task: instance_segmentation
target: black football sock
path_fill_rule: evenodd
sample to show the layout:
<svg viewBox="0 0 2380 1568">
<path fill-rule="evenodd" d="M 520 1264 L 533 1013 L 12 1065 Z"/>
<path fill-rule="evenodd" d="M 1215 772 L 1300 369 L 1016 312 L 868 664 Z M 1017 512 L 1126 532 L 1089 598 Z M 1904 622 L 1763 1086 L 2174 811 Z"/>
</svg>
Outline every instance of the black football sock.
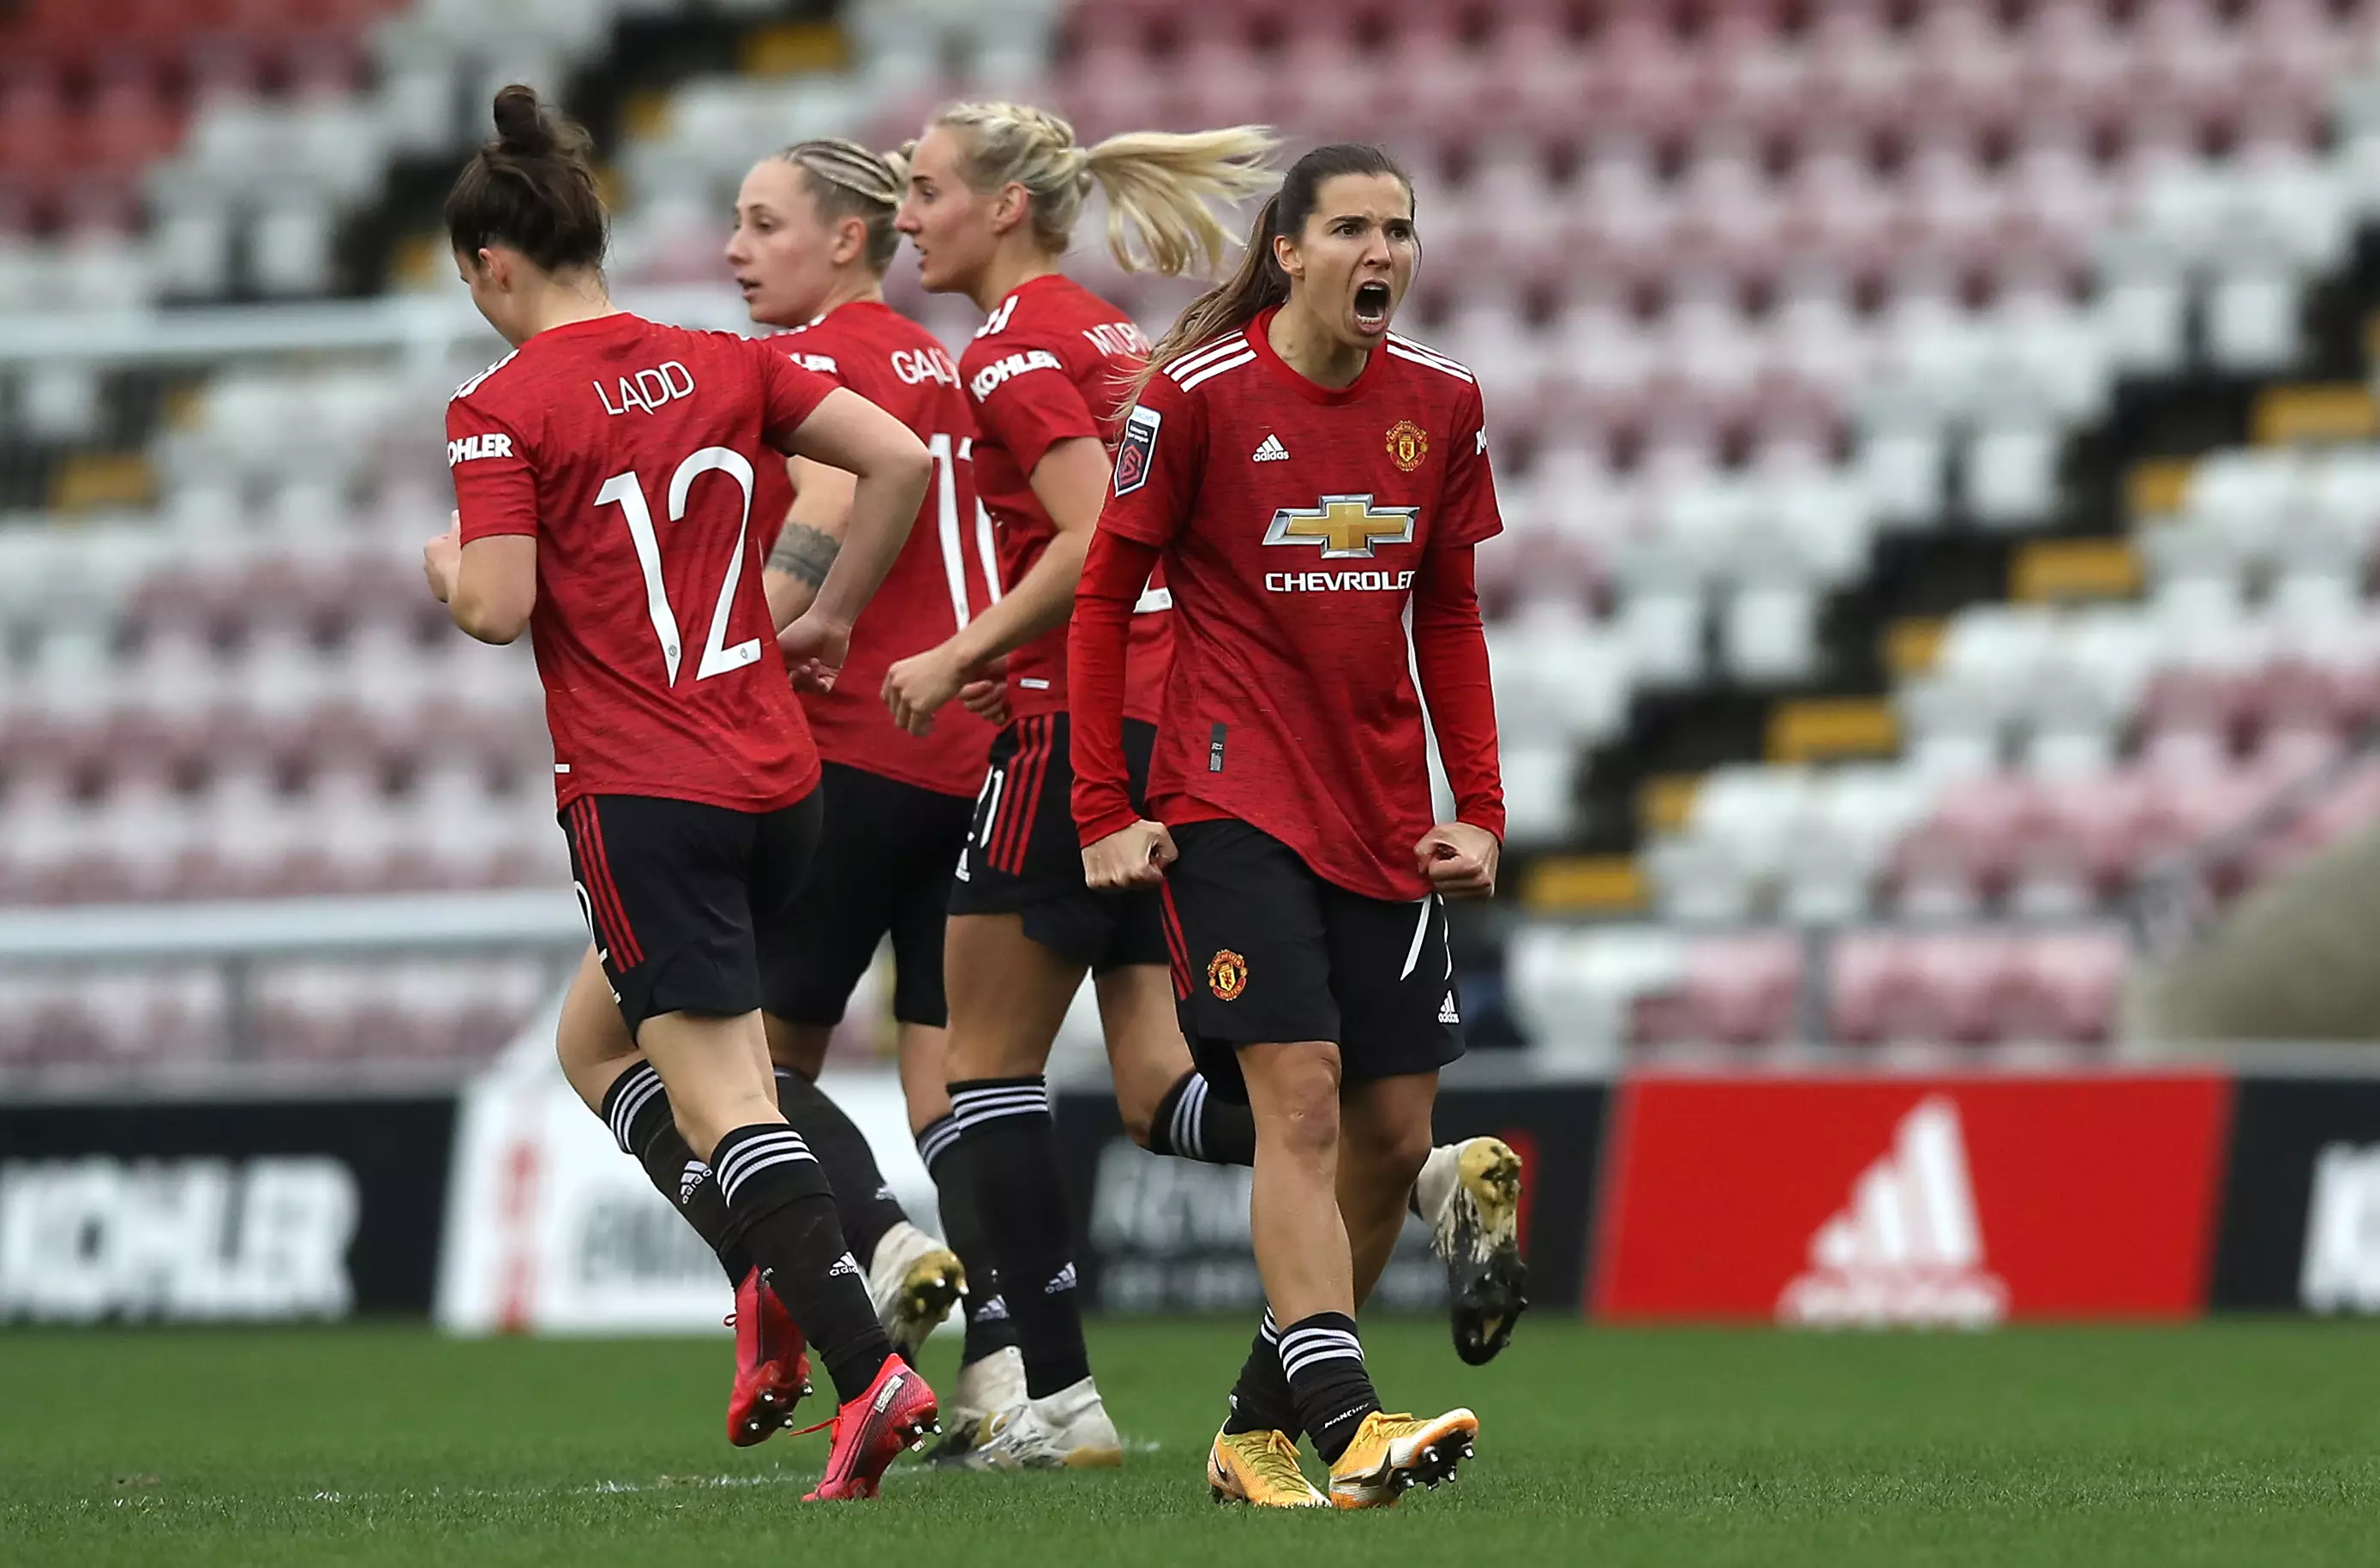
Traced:
<svg viewBox="0 0 2380 1568">
<path fill-rule="evenodd" d="M 785 1067 L 775 1069 L 777 1100 L 788 1124 L 800 1134 L 825 1173 L 835 1197 L 840 1225 L 847 1244 L 864 1267 L 871 1266 L 877 1245 L 892 1227 L 908 1218 L 880 1172 L 866 1137 L 847 1115 L 814 1081 Z"/>
<path fill-rule="evenodd" d="M 828 1369 L 843 1404 L 864 1393 L 892 1350 L 868 1295 L 863 1273 L 845 1243 L 824 1173 L 797 1133 L 783 1123 L 756 1123 L 734 1129 L 719 1140 L 712 1161 L 731 1217 L 731 1233 L 743 1241 L 768 1282 Z"/>
<path fill-rule="evenodd" d="M 937 1188 L 942 1232 L 946 1243 L 959 1258 L 967 1276 L 967 1292 L 964 1298 L 965 1333 L 962 1349 L 962 1366 L 971 1365 L 996 1351 L 1016 1345 L 1016 1331 L 1001 1292 L 998 1271 L 991 1258 L 972 1185 L 966 1179 L 956 1119 L 945 1113 L 915 1135 L 918 1151 Z"/>
<path fill-rule="evenodd" d="M 949 1086 L 965 1170 L 978 1198 L 978 1209 L 1026 1363 L 1028 1397 L 1044 1398 L 1090 1376 L 1076 1294 L 1070 1213 L 1044 1077 L 974 1079 Z"/>
<path fill-rule="evenodd" d="M 742 1246 L 729 1241 L 730 1215 L 710 1166 L 696 1156 L 678 1130 L 659 1074 L 649 1062 L 639 1061 L 613 1083 L 604 1097 L 601 1113 L 621 1149 L 639 1161 L 655 1188 L 669 1199 L 717 1256 L 732 1285 L 739 1286 L 754 1266 Z"/>
<path fill-rule="evenodd" d="M 1280 1430 L 1294 1440 L 1300 1432 L 1298 1407 L 1281 1361 L 1278 1330 L 1270 1309 L 1267 1310 L 1230 1397 L 1230 1411 L 1222 1428 L 1228 1433 L 1265 1430 Z"/>
<path fill-rule="evenodd" d="M 1222 1165 L 1252 1166 L 1255 1160 L 1255 1134 L 1251 1109 L 1246 1104 L 1233 1104 L 1212 1094 L 1209 1081 L 1194 1067 L 1174 1083 L 1160 1100 L 1150 1124 L 1148 1145 L 1150 1152 Z"/>
<path fill-rule="evenodd" d="M 1349 1445 L 1365 1416 L 1381 1407 L 1366 1368 L 1354 1319 L 1338 1313 L 1318 1313 L 1292 1323 L 1280 1334 L 1280 1354 L 1302 1426 L 1326 1463 L 1335 1463 Z"/>
</svg>

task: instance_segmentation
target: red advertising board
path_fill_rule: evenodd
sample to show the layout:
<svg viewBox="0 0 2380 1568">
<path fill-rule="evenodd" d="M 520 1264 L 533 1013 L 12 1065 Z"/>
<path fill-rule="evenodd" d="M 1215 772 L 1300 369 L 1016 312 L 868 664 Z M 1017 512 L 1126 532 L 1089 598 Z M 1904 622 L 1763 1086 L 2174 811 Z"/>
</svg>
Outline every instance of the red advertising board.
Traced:
<svg viewBox="0 0 2380 1568">
<path fill-rule="evenodd" d="M 1918 1078 L 1640 1076 L 1623 1085 L 1617 1108 L 1593 1272 L 1593 1308 L 1605 1319 L 1771 1319 L 1820 1325 L 1899 1323 L 1979 1326 L 2008 1319 L 2179 1318 L 2204 1307 L 2230 1085 L 2216 1075 L 2115 1075 Z"/>
</svg>

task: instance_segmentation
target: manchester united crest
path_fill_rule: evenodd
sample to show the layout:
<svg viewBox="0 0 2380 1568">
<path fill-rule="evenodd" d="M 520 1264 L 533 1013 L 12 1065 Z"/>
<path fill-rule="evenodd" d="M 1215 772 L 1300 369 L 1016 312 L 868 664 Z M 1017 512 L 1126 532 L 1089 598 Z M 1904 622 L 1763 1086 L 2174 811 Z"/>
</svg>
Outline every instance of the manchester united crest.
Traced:
<svg viewBox="0 0 2380 1568">
<path fill-rule="evenodd" d="M 1425 460 L 1428 453 L 1428 444 L 1426 432 L 1411 420 L 1400 420 L 1389 429 L 1386 437 L 1386 450 L 1401 472 L 1411 473 Z"/>
<path fill-rule="evenodd" d="M 1231 949 L 1218 950 L 1207 967 L 1207 978 L 1211 991 L 1218 999 L 1228 1003 L 1236 1000 L 1245 991 L 1248 977 L 1246 962 L 1241 954 Z"/>
</svg>

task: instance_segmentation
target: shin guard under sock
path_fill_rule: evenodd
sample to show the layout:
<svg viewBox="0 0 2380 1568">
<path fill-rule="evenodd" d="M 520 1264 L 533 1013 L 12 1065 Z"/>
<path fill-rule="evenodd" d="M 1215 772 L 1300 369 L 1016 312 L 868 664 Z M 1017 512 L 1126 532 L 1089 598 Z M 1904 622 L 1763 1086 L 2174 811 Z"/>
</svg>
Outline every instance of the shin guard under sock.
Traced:
<svg viewBox="0 0 2380 1568">
<path fill-rule="evenodd" d="M 1280 1430 L 1294 1440 L 1300 1431 L 1298 1407 L 1280 1357 L 1280 1333 L 1271 1312 L 1267 1309 L 1230 1397 L 1230 1412 L 1222 1428 L 1227 1434 L 1257 1430 Z"/>
<path fill-rule="evenodd" d="M 844 1112 L 809 1078 L 781 1066 L 775 1070 L 777 1100 L 788 1124 L 800 1134 L 823 1170 L 833 1193 L 844 1239 L 864 1267 L 871 1265 L 877 1244 L 889 1230 L 907 1218 L 882 1175 L 867 1139 Z"/>
<path fill-rule="evenodd" d="M 1150 1124 L 1148 1145 L 1150 1152 L 1222 1165 L 1253 1166 L 1256 1140 L 1251 1109 L 1245 1103 L 1232 1103 L 1213 1094 L 1208 1081 L 1194 1068 L 1176 1081 L 1160 1100 Z"/>
<path fill-rule="evenodd" d="M 953 1114 L 959 1124 L 962 1155 L 1024 1358 L 1030 1398 L 1046 1397 L 1090 1376 L 1078 1305 L 1070 1211 L 1044 1078 L 1036 1076 L 952 1083 Z"/>
<path fill-rule="evenodd" d="M 963 1304 L 965 1326 L 961 1365 L 971 1365 L 998 1350 L 1017 1344 L 1015 1328 L 1002 1294 L 999 1275 L 981 1222 L 976 1192 L 965 1173 L 966 1168 L 955 1119 L 946 1113 L 917 1133 L 917 1146 L 929 1175 L 936 1184 L 943 1237 L 966 1270 L 968 1289 Z"/>
<path fill-rule="evenodd" d="M 639 1061 L 613 1083 L 604 1097 L 601 1113 L 621 1149 L 640 1161 L 654 1187 L 671 1201 L 718 1257 L 731 1284 L 738 1286 L 754 1265 L 741 1247 L 727 1241 L 731 1220 L 710 1167 L 696 1156 L 678 1130 L 659 1074 L 649 1062 Z"/>
<path fill-rule="evenodd" d="M 1292 1323 L 1280 1333 L 1280 1355 L 1303 1427 L 1325 1462 L 1335 1463 L 1344 1452 L 1366 1416 L 1381 1408 L 1366 1368 L 1354 1319 L 1339 1313 L 1318 1313 Z"/>
</svg>

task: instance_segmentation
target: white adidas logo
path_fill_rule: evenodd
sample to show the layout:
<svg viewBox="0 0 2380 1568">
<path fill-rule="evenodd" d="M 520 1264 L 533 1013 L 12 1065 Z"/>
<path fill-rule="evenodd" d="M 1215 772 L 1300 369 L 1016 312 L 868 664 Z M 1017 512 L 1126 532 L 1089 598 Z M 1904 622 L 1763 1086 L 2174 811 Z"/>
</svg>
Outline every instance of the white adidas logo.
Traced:
<svg viewBox="0 0 2380 1568">
<path fill-rule="evenodd" d="M 703 1180 L 710 1175 L 710 1166 L 699 1161 L 689 1161 L 683 1169 L 679 1183 L 681 1208 L 689 1203 L 694 1193 Z"/>
<path fill-rule="evenodd" d="M 1052 1295 L 1075 1289 L 1077 1284 L 1076 1266 L 1069 1260 L 1045 1286 L 1045 1295 Z"/>
<path fill-rule="evenodd" d="M 1444 997 L 1438 1016 L 1438 1021 L 1442 1025 L 1459 1025 L 1462 1021 L 1457 1009 L 1453 993 L 1450 991 Z"/>
<path fill-rule="evenodd" d="M 2301 1270 L 2300 1299 L 2310 1311 L 2380 1311 L 2380 1146 L 2366 1147 L 2342 1141 L 2326 1144 L 2319 1152 L 2313 1168 Z"/>
<path fill-rule="evenodd" d="M 846 1250 L 831 1267 L 826 1273 L 829 1278 L 844 1275 L 859 1276 L 861 1271 L 852 1254 Z"/>
<path fill-rule="evenodd" d="M 1285 447 L 1276 435 L 1269 433 L 1253 455 L 1252 460 L 1258 463 L 1289 460 L 1290 456 Z"/>
<path fill-rule="evenodd" d="M 1983 1267 L 1984 1250 L 1958 1112 L 1949 1098 L 1936 1095 L 1922 1101 L 1904 1117 L 1895 1131 L 1894 1147 L 1856 1178 L 1849 1205 L 1822 1223 L 1809 1246 L 1810 1269 L 1787 1284 L 1777 1307 L 1780 1321 L 1817 1326 L 1909 1324 L 1981 1328 L 2005 1318 L 2009 1294 L 2004 1282 Z"/>
</svg>

